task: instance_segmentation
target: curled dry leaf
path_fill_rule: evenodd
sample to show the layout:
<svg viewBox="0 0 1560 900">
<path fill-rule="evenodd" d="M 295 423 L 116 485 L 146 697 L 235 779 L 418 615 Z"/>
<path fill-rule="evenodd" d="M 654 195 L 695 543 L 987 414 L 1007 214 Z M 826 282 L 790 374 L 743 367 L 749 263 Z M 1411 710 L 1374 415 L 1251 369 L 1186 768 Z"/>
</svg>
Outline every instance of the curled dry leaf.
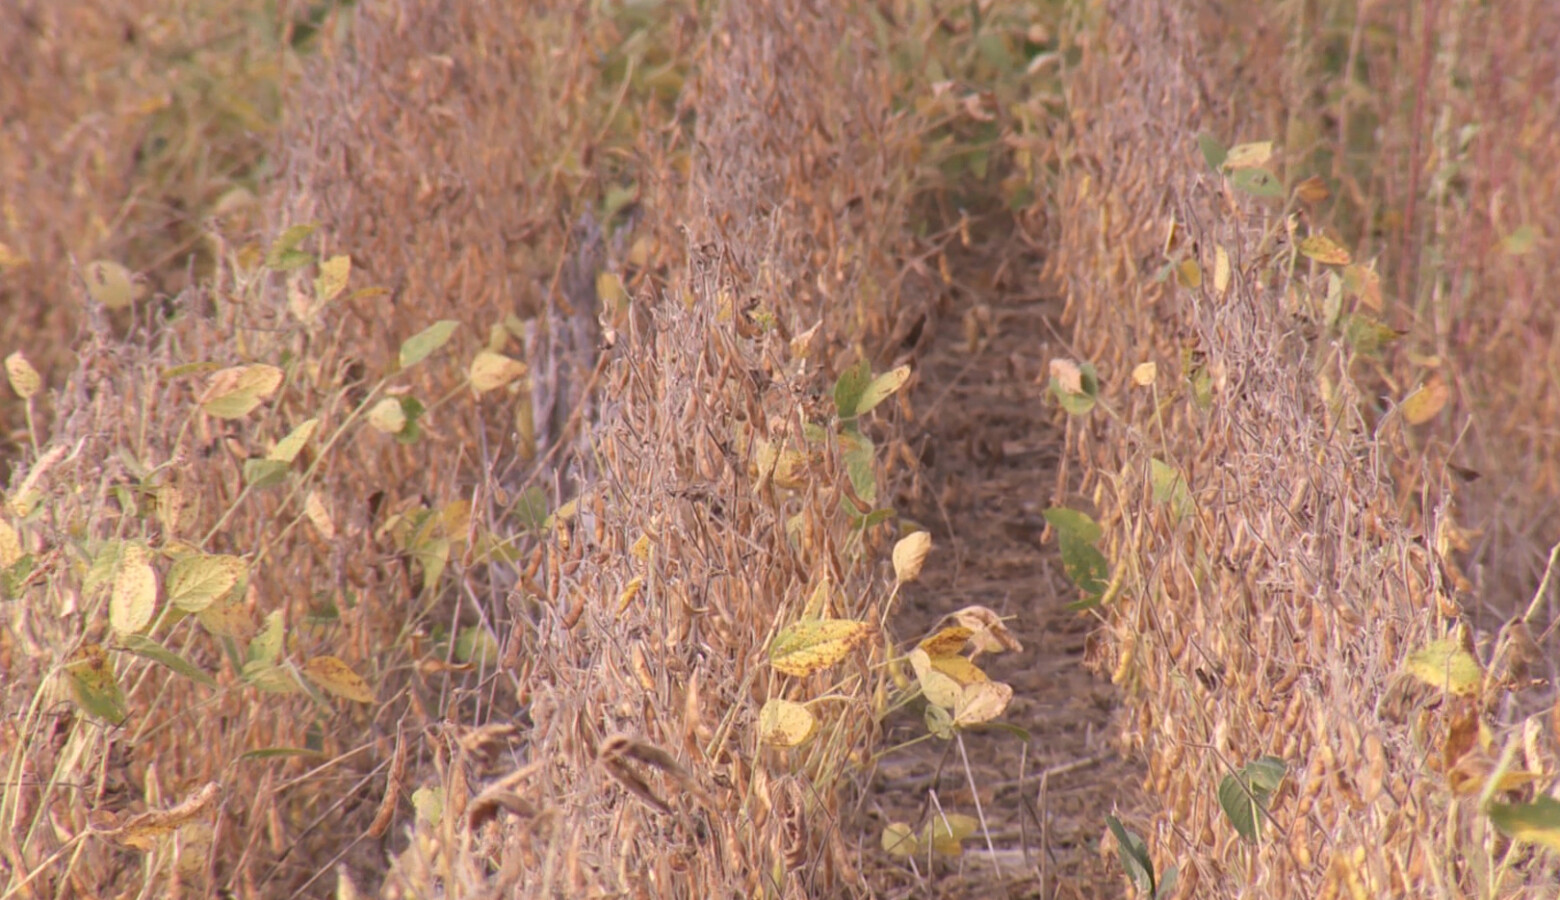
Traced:
<svg viewBox="0 0 1560 900">
<path fill-rule="evenodd" d="M 954 726 L 962 727 L 989 722 L 1004 712 L 1013 696 L 1012 686 L 1000 682 L 984 681 L 969 685 L 963 689 L 959 701 L 954 708 Z"/>
<path fill-rule="evenodd" d="M 957 654 L 964 648 L 975 630 L 961 623 L 942 628 L 918 643 L 918 648 L 933 658 Z"/>
<path fill-rule="evenodd" d="M 159 839 L 171 834 L 175 830 L 205 812 L 220 795 L 220 786 L 215 782 L 210 782 L 174 807 L 142 813 L 128 819 L 106 835 L 123 846 L 146 851 L 154 850 Z"/>
<path fill-rule="evenodd" d="M 932 546 L 931 536 L 926 531 L 917 531 L 903 538 L 896 543 L 892 556 L 896 579 L 900 583 L 914 582 L 919 576 L 926 558 Z"/>
<path fill-rule="evenodd" d="M 975 649 L 976 655 L 983 653 L 1022 652 L 1023 646 L 1004 625 L 1000 616 L 987 607 L 980 605 L 970 605 L 951 614 L 943 621 L 952 620 L 971 631 L 970 642 Z"/>
<path fill-rule="evenodd" d="M 1070 360 L 1060 358 L 1051 360 L 1049 366 L 1049 376 L 1054 378 L 1061 389 L 1070 394 L 1080 394 L 1084 392 L 1082 380 L 1082 372 L 1078 364 Z"/>
</svg>

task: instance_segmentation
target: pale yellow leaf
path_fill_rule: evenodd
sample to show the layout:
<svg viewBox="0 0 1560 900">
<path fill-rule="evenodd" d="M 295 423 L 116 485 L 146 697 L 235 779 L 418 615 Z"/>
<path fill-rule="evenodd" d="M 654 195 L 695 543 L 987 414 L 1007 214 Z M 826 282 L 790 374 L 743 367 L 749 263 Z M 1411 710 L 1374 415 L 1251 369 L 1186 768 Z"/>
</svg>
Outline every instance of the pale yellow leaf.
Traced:
<svg viewBox="0 0 1560 900">
<path fill-rule="evenodd" d="M 766 702 L 760 711 L 759 722 L 760 738 L 766 744 L 777 747 L 788 748 L 800 746 L 812 738 L 818 727 L 817 719 L 806 706 L 789 700 L 774 698 Z"/>
<path fill-rule="evenodd" d="M 901 583 L 913 582 L 918 579 L 925 560 L 932 546 L 932 541 L 928 532 L 917 531 L 899 540 L 893 549 L 892 558 L 897 581 Z"/>
<path fill-rule="evenodd" d="M 137 299 L 140 292 L 130 271 L 118 263 L 106 260 L 96 260 L 83 267 L 82 274 L 88 296 L 94 301 L 111 310 L 123 309 L 129 306 Z"/>
<path fill-rule="evenodd" d="M 1272 156 L 1273 145 L 1272 141 L 1262 141 L 1235 145 L 1228 150 L 1223 165 L 1224 170 L 1231 172 L 1242 169 L 1256 168 L 1265 165 Z"/>
<path fill-rule="evenodd" d="M 19 533 L 6 519 L 0 517 L 0 569 L 9 568 L 24 555 Z"/>
<path fill-rule="evenodd" d="M 964 687 L 957 680 L 934 667 L 930 656 L 923 650 L 918 648 L 911 651 L 908 656 L 924 695 L 929 703 L 951 710 L 959 701 Z"/>
<path fill-rule="evenodd" d="M 311 490 L 305 498 L 304 509 L 305 514 L 320 535 L 327 540 L 333 539 L 335 535 L 335 527 L 328 510 L 317 491 Z"/>
<path fill-rule="evenodd" d="M 170 603 L 188 612 L 200 612 L 234 588 L 247 573 L 247 567 L 242 559 L 229 555 L 193 555 L 180 558 L 172 565 L 167 582 L 167 595 Z"/>
<path fill-rule="evenodd" d="M 404 410 L 398 400 L 392 397 L 387 397 L 379 401 L 370 411 L 368 415 L 369 424 L 375 429 L 385 434 L 398 434 L 406 427 L 407 419 Z"/>
<path fill-rule="evenodd" d="M 156 605 L 157 593 L 156 575 L 148 560 L 147 549 L 138 545 L 125 545 L 117 573 L 114 577 L 109 606 L 110 625 L 118 634 L 128 634 L 140 631 L 150 622 Z"/>
<path fill-rule="evenodd" d="M 504 387 L 527 373 L 528 369 L 525 363 L 500 353 L 484 350 L 476 355 L 469 368 L 469 379 L 473 389 L 479 394 Z"/>
<path fill-rule="evenodd" d="M 1134 367 L 1131 376 L 1133 382 L 1142 387 L 1148 387 L 1155 382 L 1157 375 L 1157 366 L 1155 362 L 1149 360 Z"/>
<path fill-rule="evenodd" d="M 1227 250 L 1221 245 L 1215 245 L 1214 290 L 1221 296 L 1226 292 L 1230 284 L 1232 272 L 1230 258 Z"/>
<path fill-rule="evenodd" d="M 19 350 L 5 357 L 5 369 L 12 389 L 24 400 L 32 398 L 41 389 L 42 383 L 41 376 Z"/>
</svg>

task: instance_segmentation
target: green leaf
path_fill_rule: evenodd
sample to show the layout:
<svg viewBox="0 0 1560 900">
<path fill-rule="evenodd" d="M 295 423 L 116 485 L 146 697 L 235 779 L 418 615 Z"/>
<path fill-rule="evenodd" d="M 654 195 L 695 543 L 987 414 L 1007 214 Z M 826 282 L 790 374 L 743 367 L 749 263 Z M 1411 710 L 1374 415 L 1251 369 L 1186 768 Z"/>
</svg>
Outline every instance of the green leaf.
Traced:
<svg viewBox="0 0 1560 900">
<path fill-rule="evenodd" d="M 1516 256 L 1526 255 L 1531 252 L 1543 233 L 1531 224 L 1524 224 L 1514 230 L 1500 241 L 1499 248 L 1504 254 Z"/>
<path fill-rule="evenodd" d="M 1540 794 L 1531 803 L 1511 804 L 1492 801 L 1486 811 L 1493 823 L 1503 832 L 1516 840 L 1541 844 L 1560 854 L 1560 800 Z"/>
<path fill-rule="evenodd" d="M 296 693 L 302 690 L 301 686 L 288 668 L 269 662 L 258 660 L 252 660 L 243 666 L 240 674 L 243 681 L 259 690 L 269 693 L 283 694 Z"/>
<path fill-rule="evenodd" d="M 247 657 L 249 661 L 273 664 L 281 654 L 285 631 L 282 613 L 278 611 L 273 611 L 266 616 L 264 628 L 249 644 Z"/>
<path fill-rule="evenodd" d="M 927 702 L 923 716 L 925 725 L 930 733 L 942 740 L 951 740 L 953 733 L 953 721 L 951 711 L 933 702 Z"/>
<path fill-rule="evenodd" d="M 1192 514 L 1195 508 L 1185 479 L 1176 468 L 1154 457 L 1150 462 L 1152 491 L 1155 502 L 1170 505 L 1174 520 L 1178 522 Z"/>
<path fill-rule="evenodd" d="M 843 420 L 853 418 L 858 414 L 857 407 L 872 380 L 869 361 L 863 359 L 854 366 L 841 373 L 836 382 L 834 393 L 834 398 L 838 417 Z"/>
<path fill-rule="evenodd" d="M 297 247 L 317 229 L 317 225 L 312 223 L 293 226 L 287 229 L 276 239 L 268 250 L 265 265 L 276 271 L 290 271 L 311 263 L 314 259 L 313 255 L 298 251 Z"/>
<path fill-rule="evenodd" d="M 1060 534 L 1070 534 L 1090 546 L 1096 544 L 1103 535 L 1103 529 L 1085 513 L 1062 507 L 1053 507 L 1045 510 L 1043 514 L 1048 523 Z"/>
<path fill-rule="evenodd" d="M 1257 197 L 1266 198 L 1281 198 L 1285 195 L 1283 187 L 1276 175 L 1264 168 L 1237 169 L 1229 175 L 1230 180 L 1237 189 Z"/>
<path fill-rule="evenodd" d="M 199 667 L 164 647 L 156 641 L 141 634 L 128 634 L 122 638 L 122 649 L 161 665 L 180 675 L 207 687 L 214 688 L 218 685 L 215 679 Z"/>
<path fill-rule="evenodd" d="M 414 366 L 442 347 L 452 336 L 459 324 L 458 321 L 445 319 L 437 322 L 405 341 L 401 346 L 399 352 L 399 366 L 403 370 Z"/>
<path fill-rule="evenodd" d="M 1123 867 L 1140 891 L 1150 896 L 1154 896 L 1156 892 L 1154 867 L 1146 845 L 1138 835 L 1126 829 L 1114 815 L 1106 815 L 1106 824 L 1118 841 L 1118 857 Z"/>
<path fill-rule="evenodd" d="M 72 654 L 71 661 L 64 669 L 74 701 L 87 713 L 114 725 L 122 724 L 128 717 L 128 711 L 114 671 L 103 648 L 96 644 L 85 644 Z"/>
<path fill-rule="evenodd" d="M 261 760 L 302 756 L 309 756 L 313 757 L 323 755 L 320 751 L 305 748 L 271 747 L 246 752 L 239 757 L 240 760 Z"/>
<path fill-rule="evenodd" d="M 877 499 L 877 487 L 875 465 L 875 446 L 865 435 L 853 430 L 848 430 L 840 435 L 847 472 L 856 495 L 867 504 L 874 504 Z"/>
<path fill-rule="evenodd" d="M 1238 773 L 1223 777 L 1218 789 L 1219 802 L 1236 831 L 1247 840 L 1256 840 L 1261 822 L 1267 815 L 1267 802 L 1280 784 L 1287 769 L 1283 760 L 1270 756 L 1263 756 L 1249 763 Z"/>
<path fill-rule="evenodd" d="M 1227 150 L 1219 140 L 1210 134 L 1204 133 L 1197 138 L 1198 144 L 1204 159 L 1210 169 L 1216 172 L 1220 171 L 1227 157 Z"/>
<path fill-rule="evenodd" d="M 278 485 L 285 481 L 290 463 L 271 459 L 250 459 L 245 461 L 243 468 L 245 483 L 257 490 L 261 490 Z"/>
<path fill-rule="evenodd" d="M 1059 550 L 1065 574 L 1084 593 L 1097 597 L 1103 595 L 1109 584 L 1109 564 L 1101 552 L 1092 545 L 1071 534 L 1059 532 Z"/>
<path fill-rule="evenodd" d="M 318 418 L 310 418 L 297 426 L 285 437 L 267 454 L 267 459 L 290 463 L 294 461 L 316 429 L 319 422 Z"/>
<path fill-rule="evenodd" d="M 545 529 L 548 518 L 548 496 L 543 488 L 533 485 L 525 489 L 516 500 L 514 506 L 514 516 L 518 524 L 524 529 L 534 534 L 539 534 Z"/>
<path fill-rule="evenodd" d="M 460 629 L 454 646 L 456 661 L 463 664 L 468 663 L 489 668 L 497 662 L 500 648 L 495 638 L 488 629 L 480 625 L 473 625 Z"/>
</svg>

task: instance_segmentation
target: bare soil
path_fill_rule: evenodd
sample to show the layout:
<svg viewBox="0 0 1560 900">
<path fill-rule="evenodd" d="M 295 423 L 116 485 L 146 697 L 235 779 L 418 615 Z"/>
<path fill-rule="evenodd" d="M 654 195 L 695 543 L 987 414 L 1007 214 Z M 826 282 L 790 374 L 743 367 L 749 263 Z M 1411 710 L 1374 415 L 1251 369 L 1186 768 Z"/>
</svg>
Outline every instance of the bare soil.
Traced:
<svg viewBox="0 0 1560 900">
<path fill-rule="evenodd" d="M 1051 355 L 1058 301 L 1006 292 L 985 302 L 980 342 L 973 351 L 956 315 L 935 329 L 917 361 L 921 376 L 912 404 L 922 418 L 908 436 L 922 458 L 921 489 L 908 492 L 898 507 L 932 531 L 936 547 L 896 617 L 898 637 L 912 641 L 934 629 L 942 617 L 969 604 L 985 605 L 1004 617 L 1025 650 L 979 661 L 992 678 L 1012 684 L 1015 697 L 1001 720 L 1028 732 L 1029 740 L 1000 729 L 962 735 L 967 764 L 957 743 L 932 739 L 883 757 L 865 804 L 878 823 L 907 822 L 917 828 L 939 809 L 976 815 L 970 785 L 975 784 L 990 838 L 971 838 L 961 858 L 917 864 L 900 878 L 905 895 L 946 897 L 1089 898 L 1122 896 L 1127 886 L 1118 866 L 1098 851 L 1105 815 L 1134 796 L 1142 776 L 1139 763 L 1121 758 L 1111 737 L 1118 696 L 1108 680 L 1083 668 L 1084 646 L 1097 618 L 1064 608 L 1078 596 L 1063 574 L 1054 543 L 1041 543 L 1064 443 L 1036 379 Z M 919 703 L 892 716 L 884 743 L 895 746 L 927 733 Z"/>
</svg>

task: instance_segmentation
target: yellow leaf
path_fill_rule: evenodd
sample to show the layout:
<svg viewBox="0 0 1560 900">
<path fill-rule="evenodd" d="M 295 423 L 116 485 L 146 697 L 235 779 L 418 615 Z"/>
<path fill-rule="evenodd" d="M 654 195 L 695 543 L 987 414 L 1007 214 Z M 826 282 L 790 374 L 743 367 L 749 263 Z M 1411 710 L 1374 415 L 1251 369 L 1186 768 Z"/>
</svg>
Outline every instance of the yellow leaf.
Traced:
<svg viewBox="0 0 1560 900">
<path fill-rule="evenodd" d="M 320 264 L 320 273 L 315 282 L 315 297 L 317 303 L 324 304 L 337 297 L 345 288 L 349 280 L 352 264 L 350 256 L 338 255 L 324 261 Z"/>
<path fill-rule="evenodd" d="M 109 607 L 110 625 L 119 634 L 137 633 L 150 622 L 156 605 L 157 589 L 156 574 L 148 562 L 146 548 L 132 544 L 125 546 L 118 570 L 114 578 Z"/>
<path fill-rule="evenodd" d="M 855 414 L 863 415 L 875 407 L 902 387 L 911 375 L 911 366 L 902 365 L 871 380 L 862 393 L 855 406 Z"/>
<path fill-rule="evenodd" d="M 1426 683 L 1451 693 L 1468 696 L 1476 694 L 1482 684 L 1483 674 L 1478 662 L 1460 644 L 1456 638 L 1450 637 L 1435 641 L 1409 655 L 1406 665 L 1407 670 L 1413 675 Z"/>
<path fill-rule="evenodd" d="M 1142 387 L 1147 387 L 1153 384 L 1157 377 L 1157 366 L 1155 362 L 1149 360 L 1134 367 L 1131 376 L 1133 382 Z"/>
<path fill-rule="evenodd" d="M 1423 385 L 1402 400 L 1401 409 L 1405 420 L 1412 425 L 1422 424 L 1436 417 L 1450 399 L 1450 389 L 1438 374 L 1432 374 Z"/>
<path fill-rule="evenodd" d="M 0 569 L 9 568 L 24 555 L 19 533 L 7 520 L 0 518 Z"/>
<path fill-rule="evenodd" d="M 374 702 L 374 696 L 366 681 L 343 661 L 336 657 L 327 655 L 313 658 L 304 663 L 302 668 L 304 675 L 325 691 L 352 701 L 368 704 Z"/>
<path fill-rule="evenodd" d="M 328 540 L 333 539 L 336 533 L 329 512 L 317 491 L 311 490 L 305 498 L 304 507 L 305 514 L 322 538 Z"/>
<path fill-rule="evenodd" d="M 5 367 L 11 388 L 23 399 L 27 400 L 37 394 L 42 385 L 41 376 L 19 350 L 6 357 Z"/>
<path fill-rule="evenodd" d="M 476 355 L 469 368 L 469 379 L 473 389 L 479 394 L 502 387 L 525 375 L 528 369 L 525 363 L 502 354 L 485 350 Z"/>
<path fill-rule="evenodd" d="M 1304 204 L 1315 205 L 1327 199 L 1330 195 L 1330 190 L 1324 180 L 1319 176 L 1313 175 L 1296 185 L 1295 194 Z"/>
<path fill-rule="evenodd" d="M 962 842 L 976 833 L 979 823 L 975 818 L 964 814 L 948 813 L 934 816 L 933 820 L 928 823 L 923 841 L 930 844 L 935 852 L 943 855 L 956 856 L 962 854 Z"/>
<path fill-rule="evenodd" d="M 766 702 L 760 711 L 759 722 L 760 738 L 766 744 L 777 747 L 788 748 L 800 746 L 810 740 L 818 726 L 816 718 L 806 706 L 792 701 L 776 698 Z"/>
<path fill-rule="evenodd" d="M 988 681 L 967 685 L 961 693 L 960 699 L 953 709 L 955 725 L 961 727 L 988 722 L 1002 714 L 1012 699 L 1014 689 L 1006 683 Z"/>
<path fill-rule="evenodd" d="M 596 293 L 602 309 L 613 310 L 620 308 L 628 299 L 628 294 L 622 278 L 617 274 L 603 271 L 596 276 Z"/>
<path fill-rule="evenodd" d="M 1299 249 L 1302 254 L 1323 264 L 1346 266 L 1350 264 L 1352 256 L 1347 249 L 1339 245 L 1330 238 L 1323 234 L 1312 234 L 1301 241 Z"/>
<path fill-rule="evenodd" d="M 82 274 L 88 295 L 94 301 L 111 310 L 123 309 L 131 305 L 137 298 L 140 292 L 129 269 L 115 262 L 104 260 L 89 262 L 83 269 Z"/>
<path fill-rule="evenodd" d="M 960 625 L 954 625 L 940 630 L 920 641 L 917 646 L 932 658 L 956 654 L 962 650 L 973 632 L 971 628 Z"/>
<path fill-rule="evenodd" d="M 920 851 L 920 841 L 908 824 L 895 822 L 885 827 L 882 834 L 881 843 L 884 850 L 896 858 L 907 858 L 916 856 Z"/>
<path fill-rule="evenodd" d="M 908 583 L 917 580 L 922 569 L 924 561 L 932 546 L 931 536 L 925 531 L 917 531 L 903 538 L 897 542 L 892 553 L 893 563 L 897 582 Z"/>
<path fill-rule="evenodd" d="M 192 555 L 178 559 L 171 568 L 167 583 L 167 595 L 170 603 L 188 612 L 200 612 L 233 589 L 247 573 L 247 565 L 238 557 L 227 555 Z"/>
<path fill-rule="evenodd" d="M 963 688 L 972 685 L 989 681 L 988 675 L 970 660 L 960 655 L 950 655 L 929 657 L 931 668 L 951 678 Z"/>
<path fill-rule="evenodd" d="M 200 400 L 203 409 L 212 416 L 223 419 L 236 419 L 245 416 L 276 390 L 283 380 L 283 372 L 274 366 L 258 364 L 224 369 L 213 374 Z"/>
<path fill-rule="evenodd" d="M 1187 258 L 1177 266 L 1177 281 L 1183 287 L 1189 289 L 1196 289 L 1202 285 L 1202 274 L 1200 266 L 1195 259 Z"/>
<path fill-rule="evenodd" d="M 1383 306 L 1380 275 L 1372 269 L 1357 264 L 1348 266 L 1344 271 L 1343 288 L 1349 293 L 1359 299 L 1361 305 L 1377 313 L 1382 311 Z"/>
<path fill-rule="evenodd" d="M 90 714 L 116 725 L 121 724 L 128 716 L 122 691 L 118 685 L 113 666 L 109 663 L 106 651 L 98 644 L 88 643 L 80 646 L 71 656 L 65 670 L 72 695 L 77 704 Z"/>
<path fill-rule="evenodd" d="M 770 663 L 773 668 L 785 674 L 802 677 L 832 666 L 842 660 L 869 637 L 872 631 L 869 625 L 854 620 L 832 619 L 814 619 L 795 622 L 776 635 L 769 648 Z"/>
<path fill-rule="evenodd" d="M 636 576 L 627 583 L 619 596 L 616 614 L 621 616 L 641 591 L 645 579 L 641 576 Z"/>
<path fill-rule="evenodd" d="M 291 463 L 306 445 L 318 425 L 318 418 L 311 418 L 298 425 L 267 454 L 267 459 L 280 462 Z"/>
</svg>

